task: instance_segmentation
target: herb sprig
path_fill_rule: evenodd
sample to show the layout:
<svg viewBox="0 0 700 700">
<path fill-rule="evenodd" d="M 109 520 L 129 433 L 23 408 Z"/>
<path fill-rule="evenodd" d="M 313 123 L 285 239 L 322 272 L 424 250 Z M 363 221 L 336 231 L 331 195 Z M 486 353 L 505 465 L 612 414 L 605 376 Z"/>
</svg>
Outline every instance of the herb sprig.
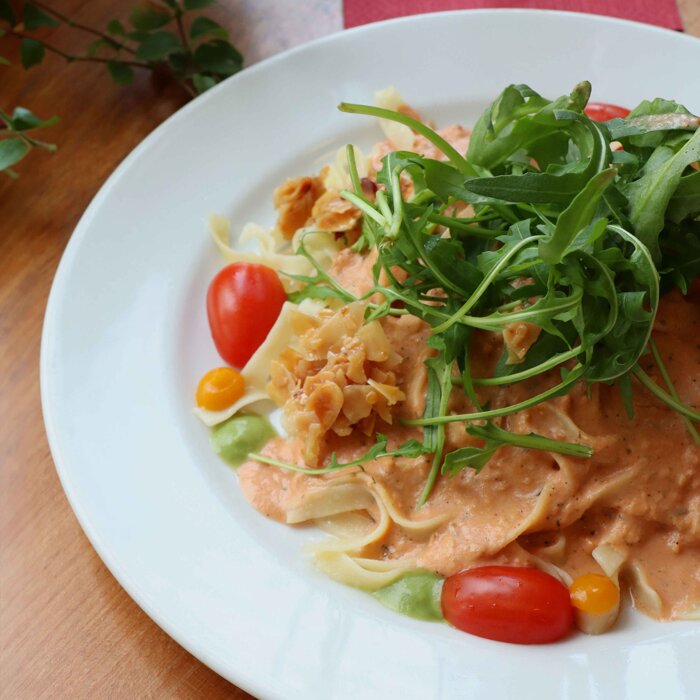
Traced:
<svg viewBox="0 0 700 700">
<path fill-rule="evenodd" d="M 127 85 L 134 80 L 134 69 L 165 72 L 192 98 L 242 69 L 243 59 L 237 48 L 230 43 L 228 32 L 215 21 L 205 16 L 194 14 L 215 4 L 215 0 L 168 0 L 136 4 L 131 10 L 126 25 L 118 19 L 111 19 L 103 30 L 81 24 L 47 4 L 36 0 L 24 3 L 21 18 L 17 16 L 8 0 L 0 0 L 0 37 L 4 34 L 18 38 L 21 43 L 20 52 L 22 67 L 29 69 L 40 64 L 48 52 L 58 55 L 69 62 L 95 62 L 104 64 L 112 79 L 118 84 Z M 84 52 L 69 52 L 45 40 L 36 29 L 69 27 L 95 37 L 87 46 Z M 0 63 L 8 63 L 1 56 Z"/>
<path fill-rule="evenodd" d="M 214 20 L 196 13 L 216 4 L 215 0 L 169 0 L 141 2 L 132 7 L 126 24 L 118 19 L 109 20 L 104 30 L 82 24 L 51 6 L 37 0 L 23 3 L 22 12 L 16 13 L 10 0 L 0 0 L 0 37 L 9 36 L 20 40 L 20 62 L 27 71 L 42 63 L 48 52 L 59 56 L 69 63 L 86 62 L 103 64 L 114 82 L 121 85 L 129 85 L 135 78 L 135 70 L 145 70 L 169 77 L 189 97 L 194 97 L 243 68 L 243 57 L 229 40 L 228 32 Z M 54 152 L 55 145 L 36 140 L 28 131 L 49 126 L 57 122 L 57 117 L 41 120 L 23 107 L 17 107 L 12 115 L 0 111 L 0 171 L 16 179 L 17 173 L 11 168 L 35 147 Z M 93 37 L 83 51 L 67 51 L 44 38 L 43 30 L 62 27 L 73 29 Z M 10 65 L 10 61 L 0 54 L 0 66 Z"/>
<path fill-rule="evenodd" d="M 250 453 L 247 458 L 266 464 L 287 470 L 310 475 L 320 475 L 352 467 L 362 468 L 366 462 L 386 457 L 405 457 L 414 458 L 426 453 L 426 448 L 422 443 L 414 439 L 409 440 L 392 450 L 388 450 L 388 438 L 380 433 L 376 433 L 376 444 L 371 446 L 367 452 L 357 459 L 347 462 L 338 462 L 335 452 L 331 455 L 328 464 L 323 467 L 314 468 L 288 463 L 256 453 Z"/>
<path fill-rule="evenodd" d="M 500 446 L 509 445 L 558 452 L 581 458 L 591 457 L 592 448 L 536 435 L 518 435 L 505 430 L 492 421 L 570 391 L 576 383 L 618 382 L 630 411 L 633 375 L 658 398 L 686 418 L 695 440 L 698 434 L 690 421 L 700 421 L 700 412 L 682 404 L 650 339 L 661 292 L 677 286 L 683 293 L 700 273 L 700 176 L 696 169 L 700 156 L 700 120 L 682 106 L 664 99 L 641 103 L 627 118 L 597 124 L 584 114 L 591 84 L 583 81 L 569 94 L 550 102 L 525 85 L 509 85 L 476 123 L 466 156 L 459 153 L 432 129 L 407 115 L 366 105 L 340 104 L 341 111 L 393 120 L 414 129 L 444 153 L 446 160 L 436 160 L 406 151 L 386 154 L 376 180 L 380 186 L 374 203 L 362 193 L 351 147 L 347 150 L 353 190 L 342 194 L 364 213 L 362 234 L 354 249 L 376 248 L 375 286 L 368 294 L 383 293 L 388 302 L 374 309 L 373 317 L 395 312 L 390 302 L 402 301 L 405 309 L 430 325 L 433 354 L 427 361 L 428 387 L 424 417 L 404 422 L 424 428 L 423 449 L 435 456 L 418 505 L 427 501 L 439 473 L 454 474 L 466 467 L 480 470 Z M 470 366 L 475 329 L 497 332 L 520 320 L 535 324 L 542 330 L 521 364 L 509 364 L 506 351 L 490 377 L 473 377 Z M 512 384 L 539 376 L 560 367 L 561 380 L 538 394 L 511 406 L 480 407 L 475 387 Z M 445 453 L 445 423 L 463 422 L 468 433 L 483 440 L 483 447 L 466 447 Z M 669 391 L 657 386 L 637 363 L 648 348 L 653 352 Z M 454 385 L 460 385 L 475 410 L 453 415 L 447 408 Z M 318 277 L 297 295 L 322 296 L 315 284 L 330 286 Z M 455 217 L 455 209 L 470 204 L 474 215 Z M 412 197 L 404 199 L 401 182 L 412 184 Z M 624 150 L 612 150 L 612 141 L 620 141 Z M 389 284 L 377 283 L 382 272 Z M 394 270 L 403 270 L 400 283 Z"/>
<path fill-rule="evenodd" d="M 47 119 L 42 119 L 24 107 L 16 107 L 11 115 L 0 109 L 0 171 L 13 178 L 19 176 L 11 167 L 24 158 L 31 149 L 38 148 L 51 152 L 56 150 L 55 144 L 45 142 L 38 139 L 34 136 L 36 130 L 47 128 L 59 122 L 57 115 Z"/>
</svg>

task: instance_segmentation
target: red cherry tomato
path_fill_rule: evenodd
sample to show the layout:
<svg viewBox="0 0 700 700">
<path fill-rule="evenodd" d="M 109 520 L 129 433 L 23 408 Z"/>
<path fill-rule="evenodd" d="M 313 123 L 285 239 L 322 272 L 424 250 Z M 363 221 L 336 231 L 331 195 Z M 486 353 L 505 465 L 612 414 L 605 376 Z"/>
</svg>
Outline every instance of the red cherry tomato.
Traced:
<svg viewBox="0 0 700 700">
<path fill-rule="evenodd" d="M 207 311 L 212 337 L 219 353 L 226 362 L 237 367 L 243 367 L 265 339 L 278 317 L 287 295 L 276 273 L 270 268 L 260 264 L 240 262 L 228 265 L 215 276 L 209 287 L 207 297 Z"/>
<path fill-rule="evenodd" d="M 589 103 L 584 110 L 584 112 L 592 121 L 601 122 L 616 118 L 624 118 L 628 116 L 630 112 L 629 109 L 615 105 L 603 103 Z"/>
<path fill-rule="evenodd" d="M 574 614 L 568 590 L 561 582 L 545 572 L 532 568 L 501 566 L 486 566 L 463 571 L 446 578 L 443 586 L 441 599 L 444 618 L 457 628 L 475 635 L 499 641 L 524 644 L 533 644 L 553 642 L 566 636 L 574 623 Z"/>
</svg>

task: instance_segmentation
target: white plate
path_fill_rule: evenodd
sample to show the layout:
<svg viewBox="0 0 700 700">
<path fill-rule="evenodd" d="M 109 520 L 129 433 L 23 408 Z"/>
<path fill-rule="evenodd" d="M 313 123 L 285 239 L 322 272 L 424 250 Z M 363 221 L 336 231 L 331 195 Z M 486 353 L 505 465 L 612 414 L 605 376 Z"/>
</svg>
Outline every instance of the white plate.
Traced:
<svg viewBox="0 0 700 700">
<path fill-rule="evenodd" d="M 209 279 L 222 264 L 204 230 L 209 212 L 230 213 L 236 230 L 249 220 L 272 223 L 271 190 L 286 177 L 314 172 L 348 141 L 368 145 L 380 135 L 372 120 L 337 113 L 339 101 L 370 101 L 374 90 L 395 83 L 413 105 L 442 125 L 458 119 L 468 125 L 508 82 L 526 82 L 547 96 L 558 96 L 586 77 L 594 83 L 594 99 L 628 105 L 659 95 L 679 100 L 700 113 L 700 40 L 643 25 L 576 14 L 517 11 L 477 11 L 424 16 L 370 26 L 322 39 L 249 69 L 184 108 L 149 136 L 117 169 L 88 208 L 70 241 L 56 275 L 45 319 L 41 363 L 43 409 L 52 452 L 69 500 L 94 547 L 124 588 L 161 627 L 201 660 L 233 682 L 264 698 L 342 699 L 509 698 L 698 698 L 700 637 L 697 623 L 658 624 L 628 611 L 618 629 L 597 639 L 578 634 L 565 643 L 543 647 L 517 647 L 481 640 L 439 624 L 418 622 L 389 612 L 365 594 L 340 586 L 317 573 L 303 556 L 300 543 L 309 535 L 265 520 L 246 504 L 232 471 L 212 454 L 204 428 L 191 415 L 192 392 L 201 373 L 219 362 L 209 338 L 203 299 Z"/>
</svg>

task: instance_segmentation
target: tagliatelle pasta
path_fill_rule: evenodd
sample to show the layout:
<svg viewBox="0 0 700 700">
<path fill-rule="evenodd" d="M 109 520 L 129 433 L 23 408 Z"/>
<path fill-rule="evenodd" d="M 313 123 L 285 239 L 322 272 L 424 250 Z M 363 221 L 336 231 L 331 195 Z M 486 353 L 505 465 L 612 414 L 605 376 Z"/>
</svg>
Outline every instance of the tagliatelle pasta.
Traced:
<svg viewBox="0 0 700 700">
<path fill-rule="evenodd" d="M 669 194 L 658 231 L 645 230 L 636 193 L 646 185 L 644 168 L 628 176 L 630 158 L 669 157 L 680 159 L 678 179 L 687 188 L 700 152 L 700 140 L 689 123 L 643 105 L 624 123 L 598 126 L 584 115 L 586 87 L 551 103 L 524 86 L 510 86 L 470 132 L 459 125 L 433 132 L 392 88 L 376 94 L 379 110 L 349 105 L 347 111 L 378 115 L 386 138 L 366 156 L 350 146 L 318 174 L 287 181 L 275 194 L 279 219 L 271 229 L 248 223 L 239 240 L 258 243 L 260 253 L 238 252 L 230 242 L 230 222 L 217 215 L 210 222 L 213 237 L 228 263 L 260 263 L 276 269 L 289 296 L 267 338 L 241 370 L 246 394 L 224 411 L 195 410 L 207 426 L 217 425 L 274 401 L 287 433 L 273 438 L 239 468 L 241 489 L 256 510 L 287 525 L 313 524 L 329 536 L 305 547 L 317 566 L 333 579 L 367 591 L 380 591 L 424 572 L 449 578 L 479 567 L 535 567 L 580 592 L 584 581 L 605 581 L 593 603 L 574 601 L 576 625 L 585 632 L 599 634 L 614 624 L 626 589 L 642 612 L 659 619 L 700 619 L 700 441 L 695 426 L 700 416 L 700 293 L 695 273 L 675 260 L 676 226 L 697 232 L 700 216 Z M 613 155 L 612 142 L 622 143 L 628 156 Z"/>
</svg>

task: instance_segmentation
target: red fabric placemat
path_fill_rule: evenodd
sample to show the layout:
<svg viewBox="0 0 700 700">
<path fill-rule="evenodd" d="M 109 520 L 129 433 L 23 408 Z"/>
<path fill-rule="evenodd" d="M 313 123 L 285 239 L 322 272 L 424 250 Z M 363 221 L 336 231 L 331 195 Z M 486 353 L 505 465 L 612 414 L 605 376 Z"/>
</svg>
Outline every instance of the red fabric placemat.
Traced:
<svg viewBox="0 0 700 700">
<path fill-rule="evenodd" d="M 653 24 L 671 29 L 682 30 L 682 24 L 675 0 L 344 0 L 344 19 L 346 28 L 392 18 L 429 12 L 463 9 L 506 8 L 518 8 L 564 10 L 611 16 Z"/>
</svg>

